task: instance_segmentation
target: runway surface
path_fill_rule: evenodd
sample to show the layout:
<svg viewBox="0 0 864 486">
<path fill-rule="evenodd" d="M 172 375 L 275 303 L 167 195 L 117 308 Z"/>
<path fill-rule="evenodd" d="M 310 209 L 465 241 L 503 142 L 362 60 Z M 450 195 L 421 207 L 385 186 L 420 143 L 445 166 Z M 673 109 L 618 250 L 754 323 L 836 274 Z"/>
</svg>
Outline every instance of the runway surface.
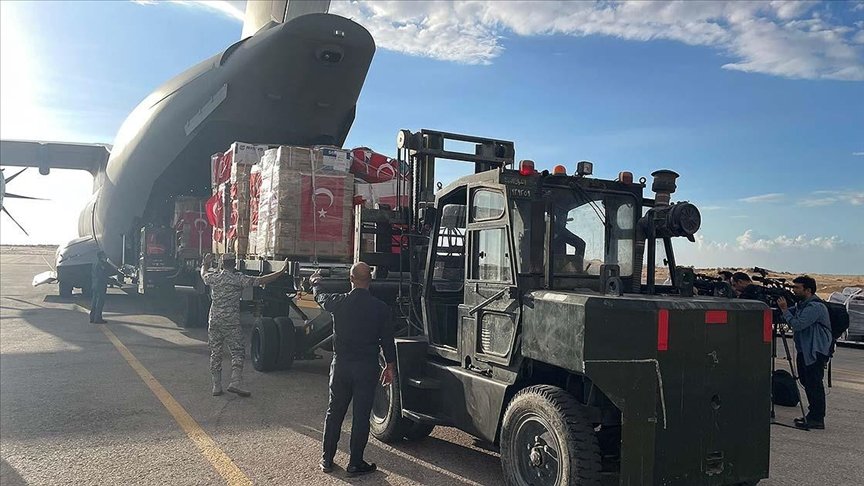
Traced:
<svg viewBox="0 0 864 486">
<path fill-rule="evenodd" d="M 370 439 L 366 459 L 379 464 L 379 471 L 367 477 L 349 478 L 341 468 L 331 476 L 318 472 L 322 423 L 327 401 L 328 355 L 321 360 L 296 362 L 291 371 L 262 374 L 254 371 L 248 358 L 245 375 L 252 397 L 210 397 L 206 330 L 181 328 L 175 302 L 142 299 L 111 289 L 107 299 L 104 326 L 89 324 L 86 312 L 89 302 L 79 296 L 66 301 L 56 297 L 56 286 L 30 287 L 32 276 L 46 269 L 52 253 L 0 248 L 0 482 L 3 486 L 55 484 L 301 484 L 306 485 L 349 484 L 499 485 L 502 481 L 498 456 L 458 430 L 438 427 L 427 440 L 392 447 Z M 807 432 L 776 426 L 772 427 L 771 478 L 760 485 L 862 485 L 864 467 L 864 349 L 838 349 L 828 403 L 827 430 Z M 350 421 L 346 420 L 337 464 L 345 465 Z M 778 421 L 790 423 L 799 410 L 778 407 Z"/>
</svg>

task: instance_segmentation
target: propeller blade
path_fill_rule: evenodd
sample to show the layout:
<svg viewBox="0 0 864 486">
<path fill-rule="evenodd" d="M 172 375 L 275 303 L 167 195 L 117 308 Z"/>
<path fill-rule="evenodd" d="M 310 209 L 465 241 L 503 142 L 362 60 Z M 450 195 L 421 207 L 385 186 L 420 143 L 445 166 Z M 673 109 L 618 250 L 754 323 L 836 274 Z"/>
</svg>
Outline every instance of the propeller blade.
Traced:
<svg viewBox="0 0 864 486">
<path fill-rule="evenodd" d="M 6 198 L 26 199 L 31 200 L 36 200 L 45 201 L 49 199 L 19 195 L 7 192 L 4 196 Z"/>
<path fill-rule="evenodd" d="M 27 170 L 27 167 L 24 168 L 15 174 L 5 179 L 5 182 L 8 183 L 10 182 L 22 173 Z"/>
<path fill-rule="evenodd" d="M 29 237 L 30 236 L 28 232 L 16 221 L 4 206 L 2 209 L 1 207 L 3 213 L 4 213 L 17 225 L 22 232 Z"/>
</svg>

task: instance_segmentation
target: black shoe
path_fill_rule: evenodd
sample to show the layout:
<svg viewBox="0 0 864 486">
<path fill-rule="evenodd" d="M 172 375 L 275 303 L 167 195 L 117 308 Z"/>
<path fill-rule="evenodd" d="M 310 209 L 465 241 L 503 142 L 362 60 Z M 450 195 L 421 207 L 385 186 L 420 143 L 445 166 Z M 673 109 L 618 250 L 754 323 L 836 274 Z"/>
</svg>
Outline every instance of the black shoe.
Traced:
<svg viewBox="0 0 864 486">
<path fill-rule="evenodd" d="M 824 421 L 818 421 L 802 417 L 794 419 L 794 424 L 796 428 L 805 429 L 805 430 L 814 429 L 818 429 L 822 430 L 825 429 Z"/>
<path fill-rule="evenodd" d="M 333 472 L 334 464 L 332 460 L 325 459 L 321 459 L 319 466 L 320 470 L 324 473 L 329 473 Z"/>
<path fill-rule="evenodd" d="M 107 321 L 103 319 L 99 319 L 101 320 L 91 321 L 91 323 L 98 324 L 106 324 L 107 322 Z"/>
<path fill-rule="evenodd" d="M 371 473 L 377 470 L 376 464 L 372 463 L 371 464 L 364 461 L 357 465 L 349 465 L 346 470 L 349 476 L 356 476 Z"/>
</svg>

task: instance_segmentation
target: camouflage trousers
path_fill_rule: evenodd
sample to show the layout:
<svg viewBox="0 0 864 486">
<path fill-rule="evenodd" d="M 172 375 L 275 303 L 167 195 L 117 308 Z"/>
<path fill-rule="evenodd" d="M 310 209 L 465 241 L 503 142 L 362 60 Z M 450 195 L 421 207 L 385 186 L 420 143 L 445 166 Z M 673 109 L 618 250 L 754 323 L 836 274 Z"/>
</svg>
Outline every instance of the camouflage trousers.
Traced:
<svg viewBox="0 0 864 486">
<path fill-rule="evenodd" d="M 238 321 L 230 324 L 211 322 L 208 331 L 208 337 L 210 353 L 210 372 L 221 372 L 222 368 L 223 352 L 223 344 L 226 344 L 231 357 L 231 366 L 232 370 L 238 370 L 242 372 L 244 363 L 245 353 L 245 343 L 241 326 Z"/>
</svg>

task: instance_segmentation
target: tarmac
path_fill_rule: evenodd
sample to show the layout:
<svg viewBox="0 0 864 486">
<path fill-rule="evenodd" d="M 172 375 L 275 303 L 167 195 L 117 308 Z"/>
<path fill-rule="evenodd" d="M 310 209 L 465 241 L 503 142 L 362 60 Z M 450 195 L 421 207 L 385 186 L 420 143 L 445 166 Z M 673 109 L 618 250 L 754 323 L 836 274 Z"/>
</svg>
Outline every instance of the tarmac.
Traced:
<svg viewBox="0 0 864 486">
<path fill-rule="evenodd" d="M 253 397 L 210 396 L 206 330 L 181 328 L 176 299 L 146 299 L 110 289 L 105 310 L 106 325 L 88 324 L 88 301 L 77 294 L 71 299 L 59 299 L 56 286 L 31 287 L 31 279 L 53 260 L 52 252 L 4 247 L 0 249 L 0 482 L 3 486 L 57 484 L 170 484 L 174 485 L 237 484 L 501 485 L 503 481 L 497 452 L 456 429 L 438 427 L 429 438 L 392 447 L 370 438 L 366 459 L 379 465 L 377 473 L 352 479 L 345 474 L 350 418 L 345 421 L 336 472 L 327 476 L 318 470 L 323 418 L 326 407 L 329 355 L 322 353 L 322 360 L 296 361 L 291 371 L 256 373 L 247 357 L 245 379 Z M 771 477 L 760 485 L 864 485 L 864 349 L 839 348 L 833 364 L 833 386 L 828 397 L 827 430 L 803 431 L 772 425 Z M 777 421 L 788 424 L 801 413 L 797 408 L 777 407 Z M 777 360 L 777 367 L 786 367 L 785 361 Z"/>
</svg>

